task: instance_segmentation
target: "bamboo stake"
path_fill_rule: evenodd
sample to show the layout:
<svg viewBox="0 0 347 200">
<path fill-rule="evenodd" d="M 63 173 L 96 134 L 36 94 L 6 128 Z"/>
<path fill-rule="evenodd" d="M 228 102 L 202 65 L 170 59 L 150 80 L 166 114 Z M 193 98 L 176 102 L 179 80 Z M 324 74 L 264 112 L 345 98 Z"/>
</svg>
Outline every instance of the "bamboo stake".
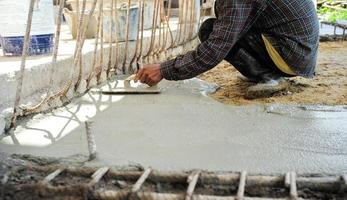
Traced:
<svg viewBox="0 0 347 200">
<path fill-rule="evenodd" d="M 82 67 L 81 63 L 83 45 L 84 45 L 86 34 L 86 32 L 88 28 L 88 23 L 86 27 L 85 25 L 84 27 L 84 15 L 86 4 L 85 0 L 83 0 L 82 11 L 80 18 L 78 30 L 78 38 L 76 42 L 75 53 L 74 51 L 73 61 L 73 65 L 75 66 L 79 65 L 79 69 L 80 69 L 79 73 L 79 77 L 75 85 L 75 91 L 78 86 L 81 80 L 82 73 L 81 69 Z M 71 71 L 70 69 L 70 75 L 69 73 L 70 80 L 66 85 L 63 90 L 59 92 L 61 96 L 62 95 L 66 95 L 66 94 L 70 88 L 73 82 L 72 77 L 73 79 L 73 71 L 74 73 L 73 67 Z M 98 0 L 94 0 L 90 11 L 88 17 L 88 22 L 92 19 L 95 9 L 97 1 Z"/>
<path fill-rule="evenodd" d="M 151 174 L 152 170 L 153 169 L 150 168 L 146 169 L 139 179 L 137 181 L 133 186 L 131 190 L 133 192 L 131 193 L 135 193 L 138 192 L 150 174 Z"/>
<path fill-rule="evenodd" d="M 73 82 L 72 80 L 73 76 L 74 68 L 79 64 L 81 56 L 79 54 L 80 50 L 79 47 L 81 46 L 82 40 L 81 38 L 84 33 L 85 35 L 86 29 L 84 31 L 80 31 L 83 29 L 84 18 L 84 14 L 86 5 L 86 0 L 83 0 L 82 5 L 82 11 L 79 17 L 79 13 L 80 11 L 79 8 L 79 4 L 77 5 L 78 7 L 78 11 L 77 11 L 79 18 L 79 20 L 77 32 L 77 38 L 75 46 L 75 48 L 73 56 L 73 67 L 70 69 L 69 78 L 70 79 L 63 89 L 56 94 L 55 96 L 62 96 L 66 95 L 66 94 L 70 88 Z"/>
<path fill-rule="evenodd" d="M 77 53 L 76 55 L 77 57 L 74 63 L 76 67 L 76 64 L 79 64 L 79 72 L 77 81 L 75 85 L 75 90 L 76 92 L 78 88 L 82 79 L 83 70 L 82 57 L 83 56 L 82 51 L 83 47 L 86 37 L 86 32 L 92 19 L 96 7 L 97 1 L 98 0 L 94 0 L 92 6 L 92 7 L 88 16 L 88 21 L 81 20 L 82 22 L 82 28 L 83 32 L 81 33 L 80 34 L 80 38 L 78 38 L 82 41 L 80 41 L 77 49 Z M 84 11 L 81 14 L 81 16 L 84 16 Z M 84 8 L 85 10 L 85 3 L 87 2 L 84 2 Z M 84 27 L 84 23 L 87 23 L 86 27 L 85 25 Z M 81 19 L 83 19 L 82 17 Z"/>
<path fill-rule="evenodd" d="M 35 0 L 31 0 L 30 2 L 27 21 L 26 31 L 24 39 L 24 43 L 23 48 L 21 61 L 20 72 L 17 86 L 16 91 L 14 107 L 13 111 L 13 115 L 11 120 L 11 124 L 10 129 L 16 129 L 17 112 L 19 108 L 19 106 L 22 90 L 23 83 L 25 70 L 26 60 L 28 53 L 29 50 L 30 36 L 32 22 Z"/>
<path fill-rule="evenodd" d="M 238 185 L 237 198 L 235 199 L 239 200 L 243 200 L 244 199 L 244 195 L 246 183 L 247 177 L 247 173 L 246 171 L 242 171 L 240 175 L 239 186 Z"/>
<path fill-rule="evenodd" d="M 127 7 L 126 25 L 125 46 L 125 54 L 123 64 L 123 73 L 126 73 L 126 65 L 128 54 L 129 38 L 129 28 L 130 14 L 131 0 L 128 0 L 127 3 L 128 6 Z"/>
<path fill-rule="evenodd" d="M 180 38 L 178 42 L 179 45 L 182 45 L 184 43 L 186 35 L 187 27 L 188 11 L 189 4 L 190 0 L 185 0 L 184 3 L 185 1 L 183 14 L 186 14 L 182 17 L 184 17 L 184 23 L 183 34 L 183 38 Z"/>
<path fill-rule="evenodd" d="M 104 34 L 103 17 L 105 16 L 101 15 L 101 21 L 100 38 L 100 53 L 99 66 L 97 70 L 98 71 L 97 76 L 97 82 L 100 83 L 100 77 L 103 70 L 104 60 Z"/>
<path fill-rule="evenodd" d="M 157 52 L 158 54 L 162 53 L 166 46 L 166 40 L 165 42 L 167 35 L 168 31 L 167 16 L 167 10 L 166 12 L 164 1 L 163 2 L 162 7 L 161 18 L 161 22 L 162 26 L 161 26 L 163 30 L 162 29 L 163 34 L 162 39 L 162 45 L 160 45 L 158 50 Z"/>
<path fill-rule="evenodd" d="M 93 122 L 89 121 L 86 121 L 85 124 L 87 140 L 88 147 L 89 153 L 89 160 L 92 160 L 96 158 L 96 150 L 97 152 L 96 144 L 93 132 Z"/>
<path fill-rule="evenodd" d="M 189 24 L 188 18 L 189 12 L 189 6 L 191 2 L 191 0 L 186 0 L 185 9 L 184 8 L 185 12 L 184 20 L 185 18 L 184 24 L 183 35 L 182 42 L 181 40 L 180 45 L 184 44 L 186 40 L 187 36 L 188 27 L 187 27 Z"/>
<path fill-rule="evenodd" d="M 140 51 L 136 60 L 137 65 L 138 69 L 136 70 L 138 70 L 142 67 L 143 63 L 143 54 L 142 56 L 143 50 L 143 43 L 144 39 L 143 41 L 144 35 L 144 16 L 145 4 L 145 0 L 142 0 L 142 4 L 141 21 L 141 38 L 140 47 Z"/>
<path fill-rule="evenodd" d="M 162 24 L 163 26 L 162 20 L 163 16 L 162 11 L 163 13 L 164 4 L 163 0 L 159 0 L 159 13 L 158 11 L 159 19 L 159 32 L 158 41 L 158 45 L 154 45 L 159 47 L 157 48 L 156 48 L 153 54 L 154 55 L 158 56 L 159 53 L 161 48 L 162 38 Z"/>
<path fill-rule="evenodd" d="M 89 186 L 93 186 L 98 183 L 105 174 L 109 171 L 109 167 L 103 167 L 99 169 L 92 175 L 92 179 L 88 184 Z"/>
<path fill-rule="evenodd" d="M 56 170 L 50 174 L 45 177 L 42 181 L 42 183 L 46 184 L 50 182 L 65 170 L 65 168 L 60 168 Z"/>
<path fill-rule="evenodd" d="M 114 73 L 116 74 L 118 69 L 118 65 L 119 61 L 118 60 L 119 55 L 118 51 L 119 53 L 119 49 L 118 32 L 119 25 L 118 22 L 118 12 L 117 8 L 118 2 L 119 1 L 115 0 L 115 8 L 116 6 L 114 15 L 115 23 L 115 44 L 116 42 L 115 47 L 115 56 Z"/>
<path fill-rule="evenodd" d="M 184 196 L 183 194 L 173 194 L 165 193 L 143 192 L 138 192 L 136 196 L 140 199 L 151 200 L 181 200 L 185 197 Z M 106 191 L 98 191 L 94 193 L 93 192 L 93 197 L 104 200 L 109 200 L 122 199 L 126 198 L 129 195 L 125 192 L 108 190 Z M 201 195 L 193 195 L 191 199 L 194 200 L 236 200 L 236 197 L 230 196 L 223 196 Z M 245 197 L 244 200 L 287 200 L 287 198 L 273 198 Z"/>
<path fill-rule="evenodd" d="M 167 48 L 167 44 L 168 34 L 170 33 L 172 38 L 172 33 L 170 27 L 170 20 L 171 10 L 171 6 L 172 0 L 169 0 L 168 3 L 168 8 L 167 12 L 164 16 L 164 17 L 166 24 L 166 32 L 162 48 L 160 51 L 160 53 L 166 50 Z M 169 46 L 171 46 L 170 44 Z"/>
<path fill-rule="evenodd" d="M 192 2 L 191 8 L 190 23 L 189 31 L 188 40 L 191 40 L 193 36 L 194 27 L 196 19 L 196 13 L 195 9 L 196 5 L 195 7 L 196 2 L 195 0 L 191 0 Z"/>
<path fill-rule="evenodd" d="M 193 2 L 196 0 L 188 0 L 189 2 L 189 7 L 188 5 L 189 13 L 188 11 L 189 17 L 188 28 L 188 32 L 187 37 L 185 37 L 186 40 L 184 41 L 184 45 L 187 40 L 188 38 L 189 40 L 191 32 L 191 28 L 193 13 L 194 9 Z"/>
<path fill-rule="evenodd" d="M 186 200 L 192 200 L 193 194 L 197 183 L 201 172 L 199 171 L 195 171 L 197 172 L 194 172 L 189 176 L 187 181 L 189 184 L 186 192 L 185 199 Z"/>
<path fill-rule="evenodd" d="M 291 172 L 290 175 L 290 198 L 293 200 L 297 200 L 298 198 L 297 187 L 296 178 L 296 174 L 295 172 Z"/>
<path fill-rule="evenodd" d="M 113 18 L 114 14 L 114 0 L 112 0 L 111 3 L 111 14 L 110 18 L 111 18 L 110 28 L 110 32 L 111 36 L 110 34 L 109 50 L 109 54 L 108 67 L 106 73 L 108 78 L 109 78 L 110 72 L 112 68 L 113 46 L 113 34 L 114 36 L 113 32 L 114 22 Z M 117 32 L 114 33 L 117 34 Z"/>
<path fill-rule="evenodd" d="M 290 188 L 290 182 L 291 178 L 290 180 L 291 173 L 289 172 L 285 174 L 285 177 L 284 184 L 286 188 Z"/>
<path fill-rule="evenodd" d="M 80 19 L 80 1 L 78 1 L 80 0 L 76 1 L 77 13 L 77 19 Z M 78 24 L 77 31 L 77 35 L 76 40 L 79 35 L 79 31 L 78 33 L 80 27 Z M 83 2 L 82 3 L 83 5 Z"/>
<path fill-rule="evenodd" d="M 179 42 L 181 37 L 181 34 L 182 30 L 181 32 L 182 27 L 183 15 L 184 11 L 183 13 L 184 5 L 184 0 L 180 0 L 179 3 L 179 16 L 177 29 L 176 34 L 175 41 L 172 47 L 173 49 L 173 47 L 177 47 L 177 46 Z"/>
<path fill-rule="evenodd" d="M 86 0 L 83 0 L 82 3 L 82 9 L 80 12 L 79 7 L 79 0 L 78 2 L 77 15 L 79 22 L 78 20 L 77 33 L 76 42 L 74 52 L 73 58 L 75 59 L 77 56 L 77 52 L 79 51 L 78 47 L 80 42 L 81 42 L 81 35 L 83 31 L 80 31 L 83 29 L 84 19 L 84 15 L 86 7 Z M 75 63 L 73 64 L 77 65 Z M 75 60 L 73 61 L 75 62 Z"/>
<path fill-rule="evenodd" d="M 144 11 L 143 4 L 140 2 L 138 2 L 139 6 L 140 9 L 138 11 L 139 15 L 137 27 L 137 35 L 135 47 L 135 52 L 133 57 L 130 62 L 130 65 L 131 67 L 137 57 L 140 41 L 139 43 L 140 34 L 139 36 L 140 30 L 141 28 L 141 32 L 143 32 L 143 28 L 142 30 L 141 27 L 144 27 L 140 24 L 143 23 L 143 15 L 142 17 L 143 13 L 143 9 Z M 132 69 L 132 73 L 136 70 Z"/>
<path fill-rule="evenodd" d="M 97 19 L 97 29 L 95 38 L 95 42 L 93 54 L 92 68 L 87 79 L 87 88 L 89 88 L 90 82 L 93 77 L 95 74 L 96 62 L 97 58 L 97 54 L 99 42 L 99 36 L 101 27 L 101 23 L 104 23 L 101 20 L 101 16 L 103 12 L 103 0 L 99 0 L 99 11 Z"/>
<path fill-rule="evenodd" d="M 152 23 L 151 37 L 149 49 L 145 56 L 143 57 L 150 57 L 148 56 L 152 53 L 153 49 L 153 46 L 155 42 L 156 29 L 157 25 L 157 13 L 159 4 L 159 0 L 154 0 L 154 7 Z"/>
</svg>

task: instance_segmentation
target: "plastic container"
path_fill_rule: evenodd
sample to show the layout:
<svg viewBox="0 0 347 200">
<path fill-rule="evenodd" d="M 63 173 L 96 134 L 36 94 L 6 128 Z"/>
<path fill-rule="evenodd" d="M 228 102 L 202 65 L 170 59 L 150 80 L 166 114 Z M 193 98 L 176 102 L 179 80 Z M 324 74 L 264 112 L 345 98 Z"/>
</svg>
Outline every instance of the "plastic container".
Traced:
<svg viewBox="0 0 347 200">
<path fill-rule="evenodd" d="M 26 30 L 27 17 L 28 15 L 30 1 L 26 0 L 0 0 L 0 40 L 4 55 L 11 56 L 21 56 L 23 49 L 24 37 Z M 29 55 L 38 55 L 51 53 L 53 49 L 54 34 L 55 30 L 53 2 L 52 0 L 40 0 L 35 3 L 31 31 L 31 37 L 29 47 Z"/>
<path fill-rule="evenodd" d="M 105 41 L 107 42 L 115 42 L 115 36 L 113 36 L 113 40 L 111 41 L 111 34 L 115 35 L 116 33 L 118 37 L 118 42 L 125 41 L 126 39 L 126 28 L 127 10 L 128 6 L 127 3 L 123 3 L 118 7 L 117 8 L 117 19 L 115 15 L 112 16 L 112 9 L 108 8 L 103 10 L 103 26 Z M 138 12 L 139 8 L 138 4 L 132 4 L 130 7 L 129 29 L 129 35 L 128 40 L 137 40 L 138 24 L 139 14 Z M 111 33 L 110 29 L 112 23 L 112 31 Z"/>
<path fill-rule="evenodd" d="M 77 2 L 79 1 L 79 9 L 81 13 L 82 9 L 83 0 L 82 2 L 82 0 L 68 0 L 66 3 L 70 5 L 71 5 L 73 11 L 77 11 Z M 86 4 L 85 11 L 87 11 L 91 10 L 94 2 L 94 0 L 86 0 Z"/>
<path fill-rule="evenodd" d="M 78 13 L 75 11 L 69 11 L 69 10 L 65 8 L 64 11 L 64 16 L 69 26 L 73 39 L 75 39 L 77 38 L 78 20 Z M 97 19 L 94 13 L 94 15 L 89 22 L 89 11 L 86 11 L 84 15 L 84 19 L 86 23 L 84 23 L 84 27 L 86 27 L 88 25 L 86 33 L 86 39 L 90 39 L 95 37 L 97 33 Z"/>
<path fill-rule="evenodd" d="M 154 1 L 152 0 L 146 0 L 144 8 L 145 8 L 144 13 L 144 29 L 149 29 L 153 28 L 154 6 Z M 157 22 L 157 27 L 161 26 L 160 25 L 160 13 L 158 13 Z"/>
<path fill-rule="evenodd" d="M 153 27 L 153 20 L 154 4 L 154 0 L 145 0 L 144 5 L 145 3 L 144 10 L 144 28 L 145 30 L 150 29 Z M 104 0 L 104 9 L 110 9 L 112 0 Z M 118 0 L 118 6 L 117 6 L 119 9 L 119 5 L 127 4 L 127 0 Z M 136 4 L 140 4 L 138 0 L 132 0 L 132 5 Z M 157 28 L 160 24 L 160 17 L 158 17 L 157 22 Z M 157 15 L 160 16 L 160 15 L 161 14 Z M 141 0 L 140 3 L 142 2 Z"/>
</svg>

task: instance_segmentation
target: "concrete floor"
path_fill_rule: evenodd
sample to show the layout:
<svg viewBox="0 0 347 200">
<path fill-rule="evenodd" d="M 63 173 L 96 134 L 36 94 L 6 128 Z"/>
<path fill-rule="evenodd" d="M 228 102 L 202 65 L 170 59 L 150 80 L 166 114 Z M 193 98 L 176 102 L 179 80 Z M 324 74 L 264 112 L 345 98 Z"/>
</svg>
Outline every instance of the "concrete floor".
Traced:
<svg viewBox="0 0 347 200">
<path fill-rule="evenodd" d="M 94 92 L 90 92 L 63 108 L 57 109 L 50 113 L 37 115 L 32 118 L 22 122 L 13 135 L 2 138 L 0 142 L 0 152 L 27 154 L 43 156 L 65 157 L 78 154 L 88 154 L 85 134 L 84 121 L 88 119 L 94 121 L 94 130 L 96 138 L 98 158 L 90 164 L 105 165 L 126 165 L 132 162 L 162 170 L 177 170 L 194 169 L 238 171 L 245 170 L 255 173 L 281 173 L 294 170 L 300 173 L 347 173 L 347 106 L 330 107 L 322 106 L 261 105 L 249 106 L 227 106 L 213 100 L 202 93 L 214 87 L 195 78 L 187 81 L 179 82 L 170 82 L 164 81 L 160 86 L 164 92 L 158 95 L 117 95 L 109 96 Z M 114 87 L 110 84 L 105 87 Z"/>
</svg>

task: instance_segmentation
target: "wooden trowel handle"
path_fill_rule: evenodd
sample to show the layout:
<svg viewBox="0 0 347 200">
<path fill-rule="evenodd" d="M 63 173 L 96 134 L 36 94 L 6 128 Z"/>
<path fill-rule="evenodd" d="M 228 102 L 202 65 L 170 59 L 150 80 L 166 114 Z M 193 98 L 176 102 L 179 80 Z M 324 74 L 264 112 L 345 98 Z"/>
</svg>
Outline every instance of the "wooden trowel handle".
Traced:
<svg viewBox="0 0 347 200">
<path fill-rule="evenodd" d="M 136 75 L 137 74 L 133 74 L 131 75 L 124 80 L 129 82 L 130 82 L 130 81 L 135 79 Z"/>
<path fill-rule="evenodd" d="M 130 82 L 130 81 L 135 79 L 136 75 L 137 74 L 134 74 L 128 77 L 124 80 L 124 87 L 131 87 Z"/>
<path fill-rule="evenodd" d="M 134 75 L 131 75 L 124 80 L 124 87 L 128 88 L 131 87 L 130 82 L 130 81 L 135 79 L 136 75 L 137 74 L 132 74 Z M 155 85 L 151 86 L 151 88 L 156 88 L 157 86 L 158 85 Z"/>
</svg>

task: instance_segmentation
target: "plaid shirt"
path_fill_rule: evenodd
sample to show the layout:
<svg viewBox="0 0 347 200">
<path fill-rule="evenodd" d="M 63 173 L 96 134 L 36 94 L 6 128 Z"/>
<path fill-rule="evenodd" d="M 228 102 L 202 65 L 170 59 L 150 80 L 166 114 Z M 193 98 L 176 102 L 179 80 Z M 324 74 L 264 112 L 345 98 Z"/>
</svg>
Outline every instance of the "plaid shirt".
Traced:
<svg viewBox="0 0 347 200">
<path fill-rule="evenodd" d="M 172 60 L 167 61 L 161 64 L 161 72 L 164 78 L 168 80 L 179 80 L 192 78 L 214 67 L 222 61 L 240 38 L 249 31 L 256 31 L 266 36 L 266 37 L 294 72 L 299 75 L 309 77 L 313 76 L 316 64 L 319 39 L 319 27 L 317 15 L 312 0 L 217 0 L 215 7 L 218 14 L 218 19 L 214 24 L 213 31 L 207 40 L 198 45 L 196 49 L 184 55 L 179 56 Z"/>
</svg>

